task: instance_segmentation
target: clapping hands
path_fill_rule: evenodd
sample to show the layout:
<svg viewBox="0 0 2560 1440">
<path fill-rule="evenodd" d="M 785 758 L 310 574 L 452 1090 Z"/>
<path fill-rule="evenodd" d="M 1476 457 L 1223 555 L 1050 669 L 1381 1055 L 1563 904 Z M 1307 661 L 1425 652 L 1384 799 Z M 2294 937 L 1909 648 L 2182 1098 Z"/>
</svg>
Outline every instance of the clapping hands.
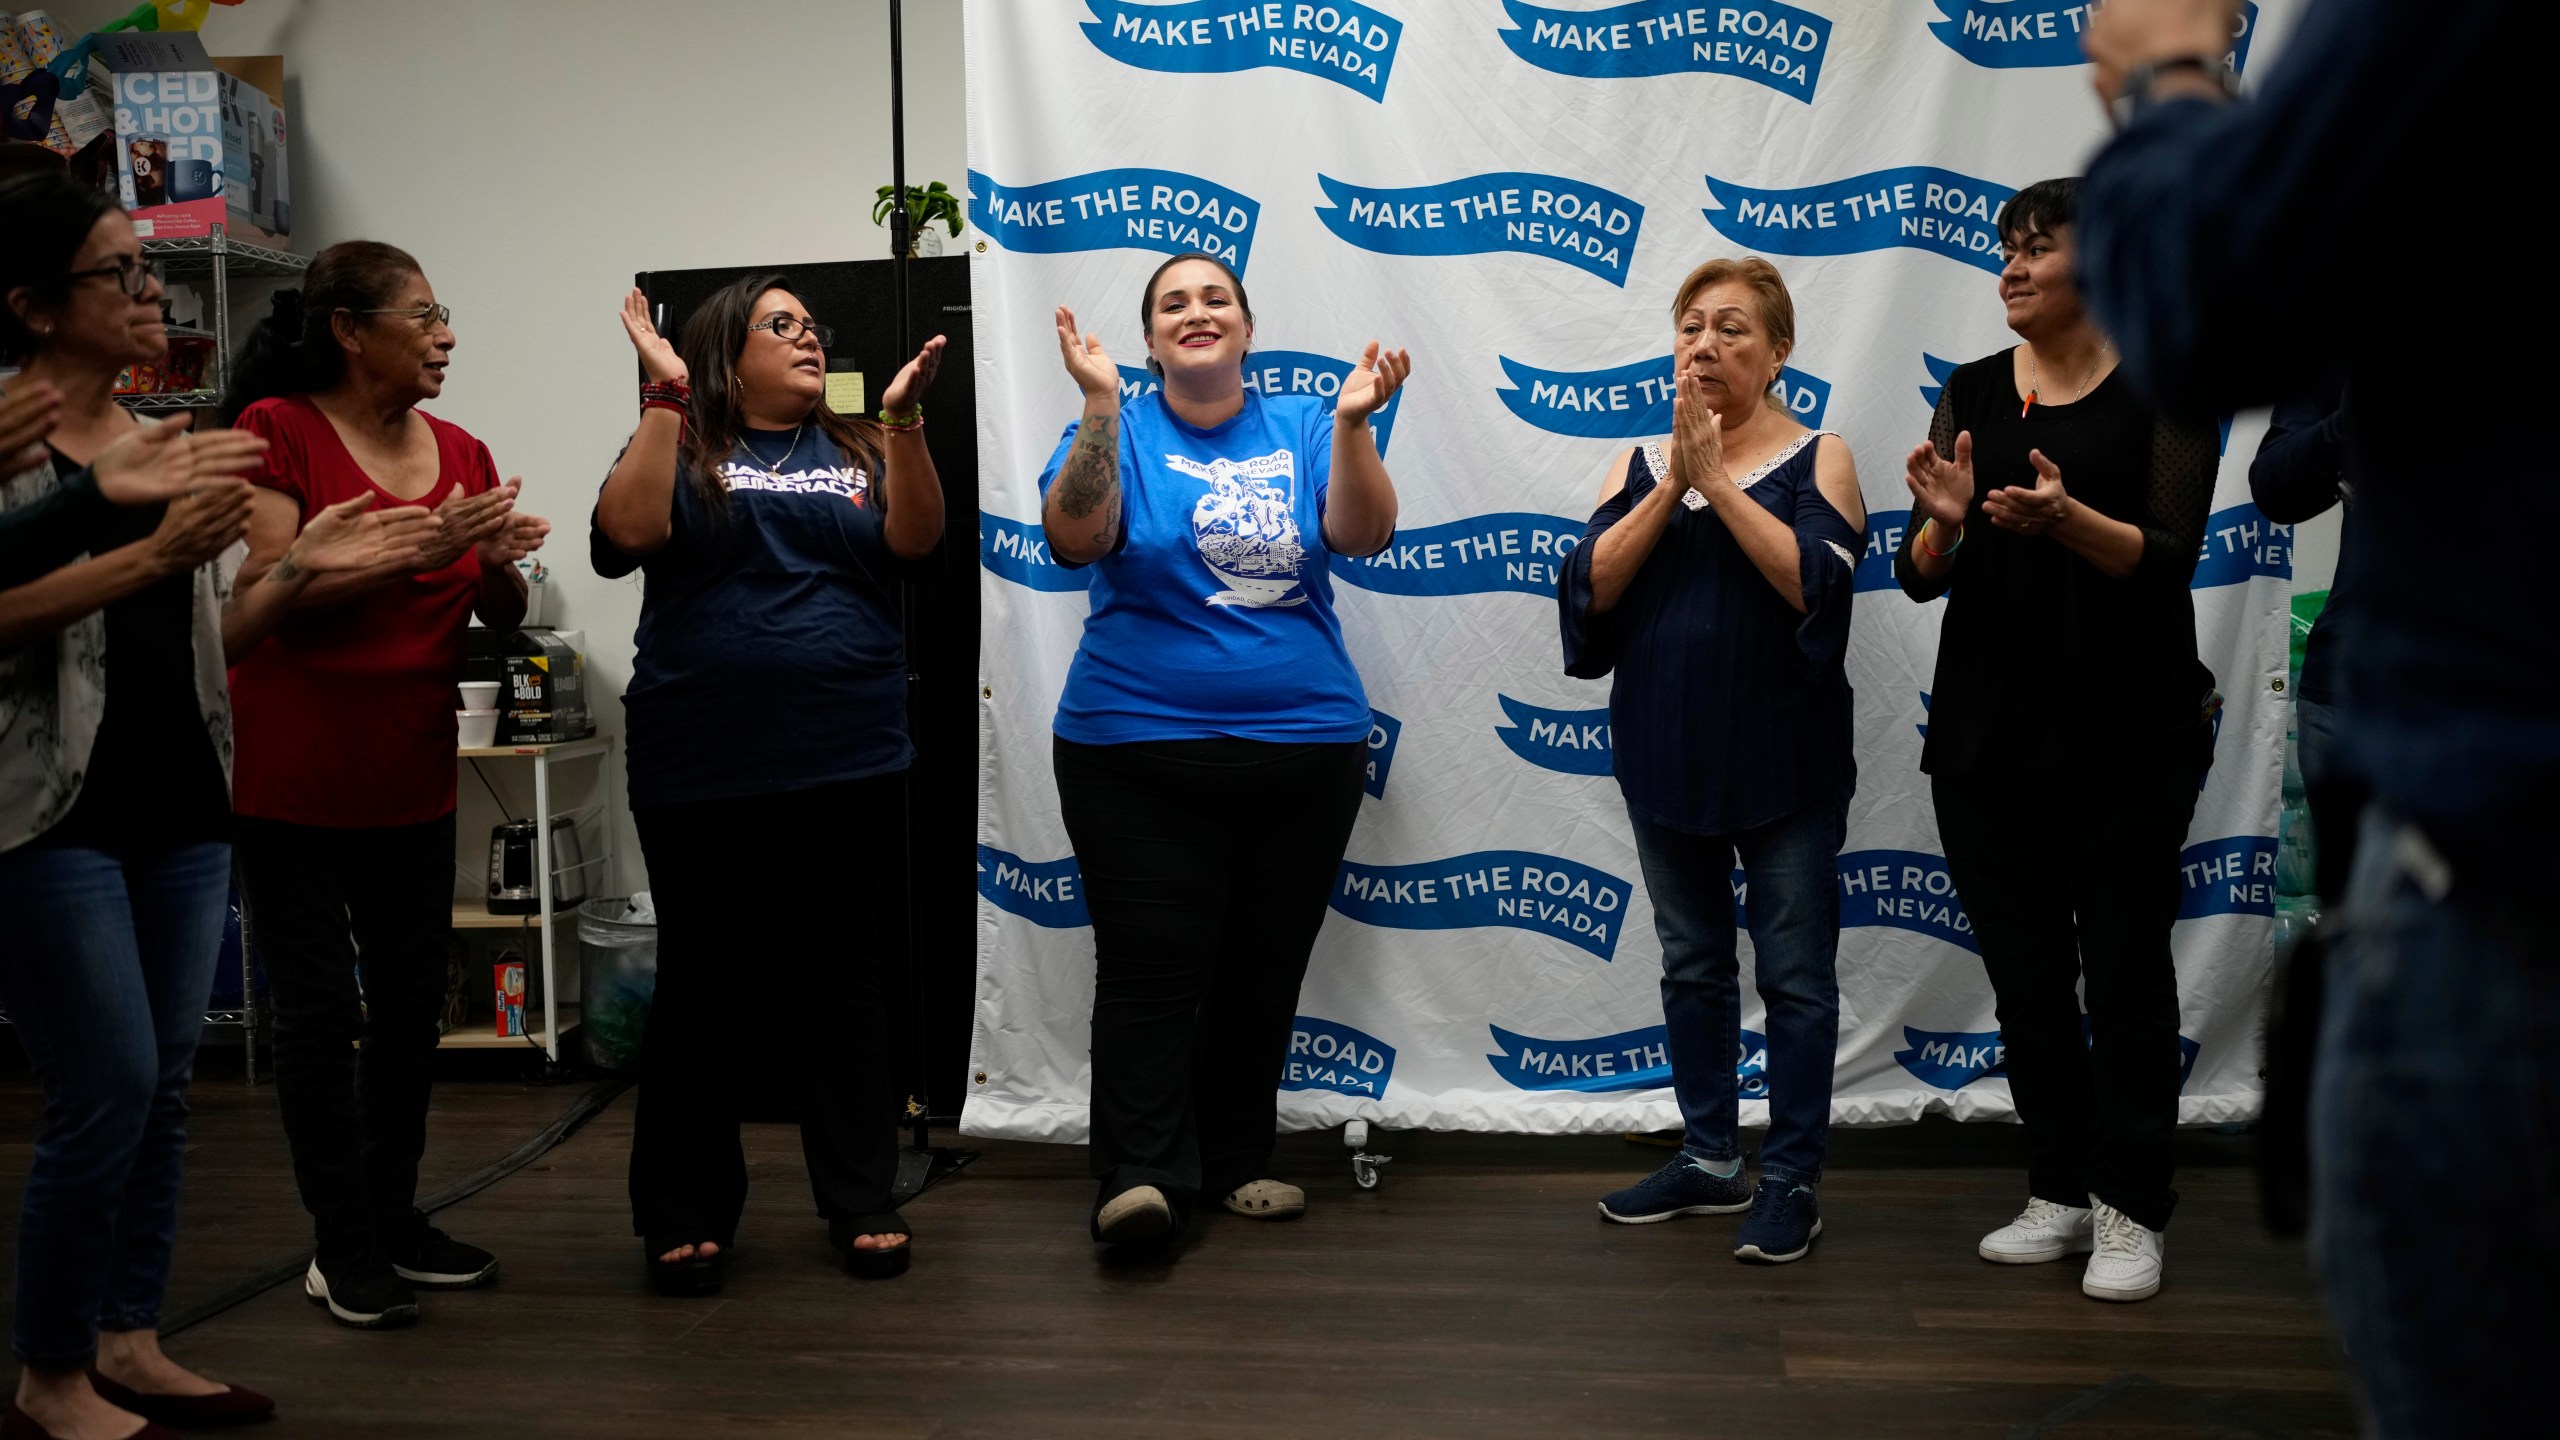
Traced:
<svg viewBox="0 0 2560 1440">
<path fill-rule="evenodd" d="M 1409 352 L 1402 349 L 1382 352 L 1379 342 L 1373 340 L 1366 345 L 1361 360 L 1344 379 L 1337 398 L 1336 419 L 1345 423 L 1363 422 L 1390 403 L 1412 371 Z"/>
<path fill-rule="evenodd" d="M 1089 400 L 1117 399 L 1119 383 L 1118 368 L 1095 334 L 1078 332 L 1076 317 L 1070 308 L 1061 306 L 1054 312 L 1062 359 L 1069 374 Z"/>
<path fill-rule="evenodd" d="M 1970 431 L 1957 434 L 1952 457 L 1942 456 L 1933 442 L 1924 442 L 1910 453 L 1906 461 L 1906 483 L 1914 499 L 1914 512 L 1951 535 L 1963 526 L 1976 490 Z"/>
<path fill-rule="evenodd" d="M 1996 526 L 2029 537 L 2040 535 L 2067 518 L 2072 501 L 2063 486 L 2060 469 L 2039 450 L 2031 450 L 2028 457 L 2036 472 L 2038 481 L 2032 488 L 2013 486 L 1993 490 L 1984 497 L 1984 515 Z"/>
</svg>

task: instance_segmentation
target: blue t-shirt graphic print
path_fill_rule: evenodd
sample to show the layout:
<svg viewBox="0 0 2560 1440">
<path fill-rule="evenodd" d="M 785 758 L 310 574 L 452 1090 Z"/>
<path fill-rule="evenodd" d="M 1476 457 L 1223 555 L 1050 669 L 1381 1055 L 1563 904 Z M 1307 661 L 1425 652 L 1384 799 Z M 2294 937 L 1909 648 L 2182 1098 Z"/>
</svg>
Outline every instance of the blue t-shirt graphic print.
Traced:
<svg viewBox="0 0 2560 1440">
<path fill-rule="evenodd" d="M 1094 565 L 1089 618 L 1061 697 L 1055 730 L 1068 741 L 1103 744 L 1226 737 L 1285 743 L 1345 742 L 1365 738 L 1371 722 L 1364 690 L 1341 639 L 1322 524 L 1331 461 L 1332 417 L 1315 396 L 1264 396 L 1249 390 L 1239 414 L 1207 430 L 1182 422 L 1156 392 L 1122 404 L 1120 457 L 1123 527 L 1117 546 Z M 1078 426 L 1070 424 L 1040 477 L 1043 496 L 1072 451 Z"/>
</svg>

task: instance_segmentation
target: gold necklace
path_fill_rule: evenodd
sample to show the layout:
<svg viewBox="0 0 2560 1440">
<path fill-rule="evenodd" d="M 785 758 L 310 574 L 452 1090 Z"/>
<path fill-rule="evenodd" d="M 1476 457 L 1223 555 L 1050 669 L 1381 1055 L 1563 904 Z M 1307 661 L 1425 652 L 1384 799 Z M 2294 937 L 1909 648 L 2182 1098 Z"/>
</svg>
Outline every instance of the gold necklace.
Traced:
<svg viewBox="0 0 2560 1440">
<path fill-rule="evenodd" d="M 2022 403 L 2021 418 L 2025 418 L 2040 396 L 2040 375 L 2032 343 L 2027 346 L 2030 369 L 2030 391 Z M 2102 365 L 2112 342 L 2104 339 L 2099 350 L 2068 403 L 2074 403 L 2084 394 L 2097 369 Z"/>
<path fill-rule="evenodd" d="M 776 481 L 781 481 L 785 478 L 778 466 L 767 464 L 746 439 L 746 432 L 742 427 L 737 447 L 754 466 Z M 788 465 L 795 455 L 799 444 L 804 437 L 807 423 L 805 419 L 795 428 L 793 443 L 780 460 L 779 465 Z"/>
</svg>

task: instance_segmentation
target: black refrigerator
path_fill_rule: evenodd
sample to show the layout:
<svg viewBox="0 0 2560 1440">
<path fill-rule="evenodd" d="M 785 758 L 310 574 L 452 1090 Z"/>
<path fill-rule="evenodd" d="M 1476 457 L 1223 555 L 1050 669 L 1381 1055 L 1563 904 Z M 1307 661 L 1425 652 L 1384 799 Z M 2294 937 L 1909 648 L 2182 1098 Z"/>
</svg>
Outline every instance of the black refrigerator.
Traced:
<svg viewBox="0 0 2560 1440">
<path fill-rule="evenodd" d="M 978 625 L 978 489 L 969 264 L 963 256 L 911 260 L 908 328 L 915 344 L 942 333 L 948 346 L 926 404 L 926 439 L 943 487 L 947 518 L 943 548 L 928 577 L 907 588 L 912 735 L 916 751 L 904 834 L 880 832 L 881 863 L 908 876 L 913 928 L 911 968 L 895 961 L 909 951 L 901 914 L 877 917 L 892 1035 L 910 1091 L 937 1118 L 956 1116 L 963 1096 L 975 985 Z M 880 394 L 911 354 L 896 354 L 894 262 L 886 260 L 650 271 L 635 276 L 664 334 L 675 338 L 694 307 L 725 284 L 754 272 L 782 272 L 813 318 L 833 329 L 828 368 L 861 373 L 866 413 L 877 414 Z M 779 1118 L 790 1109 L 791 1085 L 784 1075 L 749 1073 L 750 1113 Z M 772 1058 L 779 1047 L 749 1047 L 747 1053 Z M 754 985 L 752 966 L 738 976 L 741 984 Z"/>
</svg>

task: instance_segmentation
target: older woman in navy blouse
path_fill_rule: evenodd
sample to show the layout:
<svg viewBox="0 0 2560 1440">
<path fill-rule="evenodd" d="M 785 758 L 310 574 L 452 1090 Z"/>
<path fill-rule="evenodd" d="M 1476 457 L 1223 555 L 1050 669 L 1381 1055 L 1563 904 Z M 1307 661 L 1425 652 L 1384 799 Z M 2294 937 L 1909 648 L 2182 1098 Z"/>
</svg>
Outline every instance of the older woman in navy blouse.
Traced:
<svg viewBox="0 0 2560 1440">
<path fill-rule="evenodd" d="M 1559 593 L 1567 673 L 1591 679 L 1614 673 L 1610 708 L 1616 764 L 1664 957 L 1662 989 L 1674 1086 L 1685 1122 L 1681 1153 L 1654 1175 L 1599 1202 L 1606 1220 L 1632 1224 L 1748 1209 L 1733 1252 L 1745 1262 L 1780 1263 L 1806 1255 L 1821 1227 L 1816 1193 L 1825 1157 L 1839 1012 L 1835 971 L 1839 918 L 1836 866 L 1855 780 L 1850 687 L 1843 672 L 1855 558 L 1863 543 L 1864 511 L 1851 454 L 1838 437 L 1799 425 L 1773 393 L 1795 337 L 1792 299 L 1774 266 L 1754 258 L 1708 262 L 1689 274 L 1674 298 L 1675 435 L 1615 457 L 1584 538 L 1565 571 Z M 1732 870 L 1740 858 L 1758 990 L 1766 1009 L 1769 1124 L 1756 1188 L 1743 1175 L 1738 1129 L 1739 991 Z"/>
</svg>

